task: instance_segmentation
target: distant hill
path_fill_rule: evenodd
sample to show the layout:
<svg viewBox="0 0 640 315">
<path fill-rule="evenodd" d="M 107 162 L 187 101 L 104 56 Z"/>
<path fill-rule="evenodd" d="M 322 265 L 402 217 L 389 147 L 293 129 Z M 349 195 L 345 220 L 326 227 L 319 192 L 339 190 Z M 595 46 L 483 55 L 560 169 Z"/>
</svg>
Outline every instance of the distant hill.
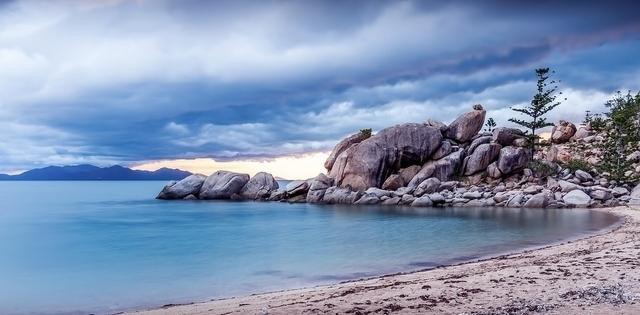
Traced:
<svg viewBox="0 0 640 315">
<path fill-rule="evenodd" d="M 179 180 L 191 175 L 191 173 L 177 169 L 162 168 L 155 171 L 150 171 L 134 170 L 117 165 L 103 168 L 91 165 L 76 165 L 72 166 L 52 166 L 30 170 L 18 175 L 12 175 L 0 174 L 0 180 Z"/>
</svg>

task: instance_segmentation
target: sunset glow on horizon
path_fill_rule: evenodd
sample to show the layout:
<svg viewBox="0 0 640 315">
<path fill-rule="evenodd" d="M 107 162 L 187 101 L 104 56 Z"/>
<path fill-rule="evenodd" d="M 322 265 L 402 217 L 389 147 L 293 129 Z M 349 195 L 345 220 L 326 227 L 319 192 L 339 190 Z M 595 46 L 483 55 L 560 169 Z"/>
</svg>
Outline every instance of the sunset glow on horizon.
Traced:
<svg viewBox="0 0 640 315">
<path fill-rule="evenodd" d="M 252 176 L 256 173 L 262 171 L 270 173 L 275 176 L 286 179 L 306 179 L 314 177 L 320 173 L 326 172 L 323 165 L 330 152 L 319 152 L 296 156 L 287 156 L 264 160 L 248 160 L 220 161 L 210 158 L 184 159 L 168 160 L 149 162 L 133 166 L 132 169 L 154 171 L 164 167 L 171 168 L 175 168 L 205 175 L 209 175 L 219 170 L 223 170 L 246 173 Z"/>
</svg>

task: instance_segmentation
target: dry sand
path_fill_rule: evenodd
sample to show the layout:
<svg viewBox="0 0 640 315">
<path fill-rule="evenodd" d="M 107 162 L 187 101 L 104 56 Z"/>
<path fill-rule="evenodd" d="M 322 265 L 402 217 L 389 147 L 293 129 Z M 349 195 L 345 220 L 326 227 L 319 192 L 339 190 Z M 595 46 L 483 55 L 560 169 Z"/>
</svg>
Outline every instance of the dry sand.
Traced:
<svg viewBox="0 0 640 315">
<path fill-rule="evenodd" d="M 574 241 L 519 253 L 501 256 L 485 260 L 406 274 L 387 276 L 332 285 L 239 297 L 185 305 L 167 306 L 157 309 L 137 312 L 137 314 L 391 314 L 429 313 L 440 314 L 526 314 L 535 313 L 558 314 L 640 314 L 640 211 L 627 208 L 601 209 L 622 216 L 623 222 L 618 227 L 598 235 Z"/>
</svg>

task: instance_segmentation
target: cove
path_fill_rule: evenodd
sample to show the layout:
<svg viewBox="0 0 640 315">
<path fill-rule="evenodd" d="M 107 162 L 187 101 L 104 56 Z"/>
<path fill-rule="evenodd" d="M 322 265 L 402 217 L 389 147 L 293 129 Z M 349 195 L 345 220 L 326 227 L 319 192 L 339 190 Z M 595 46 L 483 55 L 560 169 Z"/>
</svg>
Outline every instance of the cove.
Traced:
<svg viewBox="0 0 640 315">
<path fill-rule="evenodd" d="M 124 310 L 317 285 L 386 274 L 424 269 L 552 243 L 599 231 L 614 224 L 619 219 L 607 213 L 580 209 L 435 208 L 415 208 L 368 206 L 328 206 L 274 202 L 166 201 L 154 200 L 159 182 L 0 182 L 0 197 L 3 201 L 0 216 L 0 314 L 63 313 L 111 313 Z"/>
</svg>

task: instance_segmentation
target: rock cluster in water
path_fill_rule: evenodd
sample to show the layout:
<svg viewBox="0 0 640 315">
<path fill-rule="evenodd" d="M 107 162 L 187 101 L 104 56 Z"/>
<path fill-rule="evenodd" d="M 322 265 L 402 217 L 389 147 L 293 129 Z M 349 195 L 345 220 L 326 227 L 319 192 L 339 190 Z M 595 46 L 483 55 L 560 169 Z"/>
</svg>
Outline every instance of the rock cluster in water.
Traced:
<svg viewBox="0 0 640 315">
<path fill-rule="evenodd" d="M 209 176 L 192 175 L 180 181 L 168 183 L 158 195 L 158 199 L 209 199 L 260 200 L 330 204 L 385 205 L 403 205 L 420 207 L 443 206 L 484 206 L 546 208 L 615 206 L 625 204 L 640 204 L 640 187 L 620 186 L 589 170 L 571 170 L 560 165 L 578 154 L 568 143 L 588 143 L 596 138 L 588 127 L 577 128 L 571 122 L 561 121 L 552 129 L 551 138 L 552 146 L 540 152 L 532 152 L 524 133 L 515 128 L 498 128 L 490 132 L 481 132 L 486 113 L 481 105 L 475 105 L 472 111 L 463 114 L 449 125 L 432 120 L 422 123 L 401 124 L 384 129 L 374 135 L 364 132 L 357 133 L 342 140 L 335 147 L 324 164 L 328 174 L 320 174 L 313 179 L 292 181 L 282 189 L 271 174 L 261 172 L 251 178 L 247 175 L 226 171 L 218 171 Z M 532 170 L 533 158 L 537 167 Z M 637 158 L 640 163 L 640 151 Z"/>
</svg>

